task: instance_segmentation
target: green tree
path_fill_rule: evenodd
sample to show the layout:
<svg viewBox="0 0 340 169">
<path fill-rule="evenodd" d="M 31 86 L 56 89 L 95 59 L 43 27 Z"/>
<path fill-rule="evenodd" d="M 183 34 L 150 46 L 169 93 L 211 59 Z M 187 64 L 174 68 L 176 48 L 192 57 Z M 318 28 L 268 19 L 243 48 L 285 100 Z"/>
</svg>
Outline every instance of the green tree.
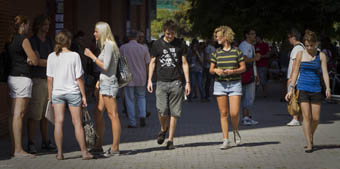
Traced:
<svg viewBox="0 0 340 169">
<path fill-rule="evenodd" d="M 178 36 L 187 38 L 187 37 L 191 36 L 192 29 L 191 27 L 192 25 L 187 14 L 189 12 L 187 11 L 191 9 L 191 2 L 187 1 L 184 1 L 184 2 L 178 5 L 176 10 L 162 9 L 157 9 L 157 18 L 151 22 L 151 36 L 157 39 L 159 35 L 163 33 L 163 29 L 162 28 L 163 24 L 166 20 L 171 19 L 178 25 Z"/>
<path fill-rule="evenodd" d="M 218 26 L 223 25 L 230 25 L 236 33 L 239 39 L 242 37 L 243 31 L 246 26 L 253 26 L 258 32 L 262 34 L 267 38 L 276 40 L 286 38 L 286 32 L 292 27 L 296 27 L 302 31 L 308 28 L 313 30 L 320 34 L 330 36 L 335 35 L 334 23 L 340 21 L 340 1 L 334 0 L 304 0 L 300 1 L 292 0 L 279 1 L 267 0 L 255 0 L 251 1 L 245 0 L 191 0 L 191 8 L 188 13 L 190 19 L 192 23 L 192 28 L 195 34 L 201 35 L 205 37 L 210 37 L 214 29 Z"/>
</svg>

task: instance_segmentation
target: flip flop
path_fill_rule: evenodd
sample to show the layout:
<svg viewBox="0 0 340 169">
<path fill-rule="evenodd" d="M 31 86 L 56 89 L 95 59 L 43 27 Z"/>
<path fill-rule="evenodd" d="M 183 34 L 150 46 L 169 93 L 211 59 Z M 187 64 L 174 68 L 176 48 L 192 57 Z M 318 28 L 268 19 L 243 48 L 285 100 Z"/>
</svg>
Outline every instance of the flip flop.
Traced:
<svg viewBox="0 0 340 169">
<path fill-rule="evenodd" d="M 36 158 L 36 156 L 31 154 L 17 154 L 15 155 L 14 153 L 13 158 L 23 159 L 21 158 Z"/>
</svg>

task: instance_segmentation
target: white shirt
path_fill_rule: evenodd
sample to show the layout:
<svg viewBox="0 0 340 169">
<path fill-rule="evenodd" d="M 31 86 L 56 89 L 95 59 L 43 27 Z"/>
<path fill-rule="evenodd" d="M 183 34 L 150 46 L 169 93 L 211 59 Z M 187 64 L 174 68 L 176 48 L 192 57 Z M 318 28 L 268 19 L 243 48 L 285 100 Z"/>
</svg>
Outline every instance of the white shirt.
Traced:
<svg viewBox="0 0 340 169">
<path fill-rule="evenodd" d="M 47 69 L 46 73 L 48 77 L 52 77 L 53 79 L 53 84 L 52 95 L 76 94 L 80 93 L 80 90 L 77 81 L 75 80 L 79 78 L 83 75 L 83 71 L 79 54 L 75 52 L 61 52 L 57 57 L 55 51 L 48 56 L 47 65 Z"/>
<path fill-rule="evenodd" d="M 253 45 L 249 43 L 245 40 L 241 42 L 239 46 L 239 49 L 242 51 L 243 55 L 247 56 L 247 58 L 254 58 L 255 56 L 255 50 L 254 45 Z M 256 64 L 253 64 L 254 76 L 257 76 L 257 71 Z"/>
<path fill-rule="evenodd" d="M 292 72 L 290 71 L 292 71 L 293 63 L 296 58 L 297 53 L 304 50 L 304 49 L 305 48 L 300 45 L 295 45 L 290 54 L 290 58 L 289 63 L 287 74 L 287 79 L 289 79 L 291 75 Z M 301 44 L 303 45 L 302 42 Z"/>
</svg>

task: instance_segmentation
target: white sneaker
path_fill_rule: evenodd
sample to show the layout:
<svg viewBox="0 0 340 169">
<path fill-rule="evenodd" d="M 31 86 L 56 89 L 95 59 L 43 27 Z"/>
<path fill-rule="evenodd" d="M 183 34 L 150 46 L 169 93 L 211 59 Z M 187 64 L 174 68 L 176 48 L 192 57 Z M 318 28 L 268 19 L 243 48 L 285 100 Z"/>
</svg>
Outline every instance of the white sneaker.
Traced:
<svg viewBox="0 0 340 169">
<path fill-rule="evenodd" d="M 230 148 L 230 143 L 228 139 L 224 139 L 223 143 L 220 147 L 221 150 L 224 150 Z"/>
<path fill-rule="evenodd" d="M 259 122 L 252 119 L 250 119 L 251 125 L 257 125 Z"/>
<path fill-rule="evenodd" d="M 246 117 L 243 118 L 241 122 L 242 124 L 248 126 L 252 125 L 251 119 L 250 118 L 246 116 Z"/>
<path fill-rule="evenodd" d="M 300 126 L 301 125 L 299 121 L 294 119 L 292 119 L 288 124 L 287 122 L 287 126 Z"/>
</svg>

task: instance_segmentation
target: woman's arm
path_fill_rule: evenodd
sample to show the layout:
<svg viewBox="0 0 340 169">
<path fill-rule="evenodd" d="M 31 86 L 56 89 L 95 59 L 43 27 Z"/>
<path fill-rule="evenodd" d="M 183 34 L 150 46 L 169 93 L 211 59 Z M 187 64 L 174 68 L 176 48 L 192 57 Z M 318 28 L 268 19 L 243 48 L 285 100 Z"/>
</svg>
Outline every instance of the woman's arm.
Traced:
<svg viewBox="0 0 340 169">
<path fill-rule="evenodd" d="M 52 95 L 53 83 L 53 77 L 49 77 L 48 75 L 47 79 L 48 87 L 48 98 L 51 102 L 52 99 Z"/>
<path fill-rule="evenodd" d="M 82 76 L 76 79 L 78 86 L 79 86 L 82 97 L 83 105 L 85 107 L 87 107 L 87 102 L 86 98 L 85 89 L 82 77 L 84 76 Z"/>
<path fill-rule="evenodd" d="M 215 68 L 215 63 L 212 63 L 211 61 L 210 65 L 210 69 L 209 70 L 210 74 L 214 75 L 215 74 L 219 75 L 220 76 L 225 73 L 223 71 L 222 69 Z"/>
<path fill-rule="evenodd" d="M 34 65 L 32 66 L 37 66 L 38 64 L 39 59 L 36 55 L 32 48 L 31 44 L 27 38 L 25 38 L 22 44 L 22 46 L 28 58 L 29 62 L 29 64 Z"/>
<path fill-rule="evenodd" d="M 326 99 L 329 99 L 331 96 L 331 92 L 330 85 L 329 76 L 327 68 L 327 60 L 326 56 L 322 51 L 320 54 L 321 66 L 323 78 L 326 88 Z"/>
</svg>

